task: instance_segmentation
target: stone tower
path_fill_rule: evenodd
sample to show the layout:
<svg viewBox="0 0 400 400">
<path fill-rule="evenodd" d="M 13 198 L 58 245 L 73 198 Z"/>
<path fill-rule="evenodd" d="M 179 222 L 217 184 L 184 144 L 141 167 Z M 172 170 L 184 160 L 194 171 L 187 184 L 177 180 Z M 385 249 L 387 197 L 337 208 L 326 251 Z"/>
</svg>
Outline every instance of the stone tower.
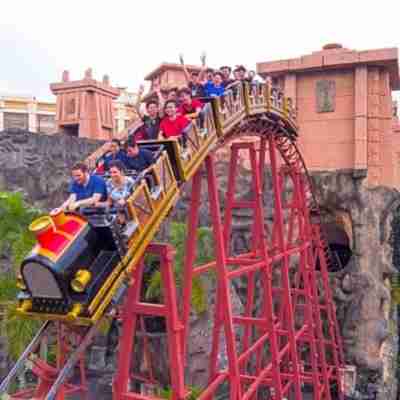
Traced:
<svg viewBox="0 0 400 400">
<path fill-rule="evenodd" d="M 286 94 L 294 99 L 298 112 L 300 148 L 310 170 L 325 170 L 351 169 L 357 177 L 366 177 L 368 186 L 383 185 L 400 188 L 400 136 L 395 134 L 391 91 L 400 89 L 400 83 L 398 61 L 398 50 L 394 48 L 362 51 L 349 50 L 338 44 L 331 44 L 323 47 L 322 51 L 318 51 L 293 59 L 259 63 L 257 66 L 259 75 L 269 76 L 284 89 Z"/>
<path fill-rule="evenodd" d="M 70 81 L 68 71 L 64 71 L 61 83 L 55 83 L 50 85 L 51 90 L 57 97 L 56 123 L 59 132 L 73 136 L 103 140 L 108 140 L 112 138 L 114 126 L 114 111 L 112 101 L 119 96 L 119 90 L 110 86 L 109 77 L 105 75 L 102 82 L 96 81 L 92 76 L 92 70 L 88 69 L 85 73 L 83 80 L 74 81 Z"/>
</svg>

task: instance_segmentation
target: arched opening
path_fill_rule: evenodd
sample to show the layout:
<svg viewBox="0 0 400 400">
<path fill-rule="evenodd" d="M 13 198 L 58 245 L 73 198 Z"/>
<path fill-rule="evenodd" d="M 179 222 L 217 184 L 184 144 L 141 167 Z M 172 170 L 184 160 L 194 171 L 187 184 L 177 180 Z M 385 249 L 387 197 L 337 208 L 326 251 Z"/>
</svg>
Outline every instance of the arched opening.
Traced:
<svg viewBox="0 0 400 400">
<path fill-rule="evenodd" d="M 329 271 L 332 272 L 339 271 L 347 266 L 353 254 L 353 233 L 352 224 L 350 216 L 347 212 L 340 210 L 325 210 L 322 216 L 322 230 L 330 250 L 331 256 L 331 261 L 329 264 Z"/>
<path fill-rule="evenodd" d="M 332 272 L 340 270 L 346 267 L 352 255 L 351 243 L 348 235 L 343 226 L 336 223 L 329 223 L 324 225 L 324 230 L 326 237 L 332 256 L 332 263 L 330 268 Z"/>
</svg>

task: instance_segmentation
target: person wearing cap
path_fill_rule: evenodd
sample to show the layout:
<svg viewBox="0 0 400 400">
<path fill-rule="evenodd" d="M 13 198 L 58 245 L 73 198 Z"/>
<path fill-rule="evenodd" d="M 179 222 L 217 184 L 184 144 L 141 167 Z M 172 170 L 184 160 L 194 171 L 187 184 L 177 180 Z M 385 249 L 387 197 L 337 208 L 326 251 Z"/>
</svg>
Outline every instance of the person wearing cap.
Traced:
<svg viewBox="0 0 400 400">
<path fill-rule="evenodd" d="M 138 173 L 143 171 L 149 167 L 154 163 L 154 159 L 153 154 L 150 150 L 144 149 L 139 148 L 134 137 L 130 137 L 126 143 L 127 149 L 127 155 L 124 162 L 125 167 L 129 170 L 137 171 Z"/>
</svg>

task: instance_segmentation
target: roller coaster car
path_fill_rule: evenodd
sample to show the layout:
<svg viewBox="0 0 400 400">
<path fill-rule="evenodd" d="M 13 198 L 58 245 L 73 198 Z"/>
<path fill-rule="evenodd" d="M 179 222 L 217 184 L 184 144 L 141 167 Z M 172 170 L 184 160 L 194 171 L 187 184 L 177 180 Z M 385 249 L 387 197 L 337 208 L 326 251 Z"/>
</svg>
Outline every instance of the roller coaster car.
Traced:
<svg viewBox="0 0 400 400">
<path fill-rule="evenodd" d="M 127 200 L 125 212 L 126 223 L 122 225 L 118 224 L 117 214 L 103 209 L 85 209 L 78 213 L 64 212 L 58 209 L 32 222 L 29 229 L 36 235 L 37 244 L 21 265 L 19 304 L 17 311 L 22 317 L 51 320 L 63 320 L 76 324 L 91 324 L 99 319 L 113 299 L 117 301 L 127 273 L 137 264 L 159 227 L 162 221 L 173 206 L 178 196 L 178 187 L 167 153 L 158 145 L 154 150 L 158 155 L 154 164 L 136 177 L 134 190 Z"/>
</svg>

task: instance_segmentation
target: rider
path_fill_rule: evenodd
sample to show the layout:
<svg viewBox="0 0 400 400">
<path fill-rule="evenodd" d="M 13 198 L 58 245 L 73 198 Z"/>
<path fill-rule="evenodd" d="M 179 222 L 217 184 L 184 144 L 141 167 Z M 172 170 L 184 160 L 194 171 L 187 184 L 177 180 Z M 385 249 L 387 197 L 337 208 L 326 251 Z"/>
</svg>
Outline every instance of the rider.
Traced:
<svg viewBox="0 0 400 400">
<path fill-rule="evenodd" d="M 146 102 L 146 114 L 144 114 L 138 106 L 137 110 L 138 114 L 143 122 L 143 126 L 138 129 L 138 134 L 134 134 L 137 140 L 156 140 L 158 136 L 161 119 L 159 114 L 159 104 L 157 100 L 153 98 Z"/>
<path fill-rule="evenodd" d="M 208 81 L 205 85 L 204 87 L 205 91 L 205 95 L 208 97 L 218 97 L 223 95 L 225 90 L 224 86 L 223 85 L 223 76 L 221 72 L 218 71 L 214 73 L 212 82 Z"/>
<path fill-rule="evenodd" d="M 186 132 L 190 125 L 190 120 L 183 115 L 179 115 L 177 112 L 176 102 L 172 100 L 168 100 L 165 104 L 164 109 L 165 116 L 161 122 L 160 126 L 160 130 L 159 137 L 162 138 L 180 137 L 184 137 Z"/>
<path fill-rule="evenodd" d="M 235 80 L 231 78 L 231 71 L 232 71 L 231 67 L 227 66 L 222 66 L 220 69 L 221 74 L 222 72 L 223 78 L 222 85 L 226 88 L 236 81 Z"/>
<path fill-rule="evenodd" d="M 178 113 L 192 120 L 198 119 L 200 129 L 203 134 L 204 128 L 204 120 L 205 116 L 204 115 L 203 104 L 197 99 L 192 98 L 191 90 L 188 88 L 184 88 L 180 90 L 180 96 L 182 96 L 182 103 L 178 109 Z"/>
<path fill-rule="evenodd" d="M 109 145 L 109 152 L 104 155 L 103 158 L 103 167 L 104 171 L 108 171 L 109 169 L 109 165 L 112 161 L 117 160 L 124 162 L 126 156 L 125 152 L 121 149 L 121 143 L 118 139 L 114 138 L 115 139 L 112 139 Z"/>
<path fill-rule="evenodd" d="M 204 73 L 205 67 L 205 57 L 204 53 L 201 57 L 202 67 L 200 72 L 195 71 L 189 72 L 184 62 L 183 55 L 180 55 L 180 62 L 183 68 L 183 70 L 187 84 L 193 98 L 199 98 L 204 97 L 204 88 L 202 83 L 201 78 Z"/>
<path fill-rule="evenodd" d="M 93 206 L 99 201 L 105 201 L 107 197 L 107 191 L 106 184 L 103 178 L 97 175 L 90 175 L 86 164 L 82 163 L 78 163 L 73 166 L 71 171 L 72 179 L 69 188 L 69 192 L 70 194 L 67 200 L 62 204 L 61 208 L 64 210 L 74 211 L 81 207 L 89 206 Z"/>
<path fill-rule="evenodd" d="M 127 156 L 124 163 L 128 170 L 133 170 L 137 172 L 141 172 L 149 167 L 154 163 L 154 159 L 153 154 L 150 150 L 144 149 L 139 148 L 134 137 L 130 137 L 127 142 Z"/>
<path fill-rule="evenodd" d="M 120 160 L 115 160 L 110 163 L 109 168 L 111 179 L 106 183 L 108 196 L 106 202 L 98 202 L 94 205 L 98 207 L 108 206 L 116 209 L 118 213 L 118 222 L 122 224 L 126 222 L 126 201 L 133 191 L 134 185 L 134 181 L 132 178 L 125 175 L 125 166 Z"/>
</svg>

